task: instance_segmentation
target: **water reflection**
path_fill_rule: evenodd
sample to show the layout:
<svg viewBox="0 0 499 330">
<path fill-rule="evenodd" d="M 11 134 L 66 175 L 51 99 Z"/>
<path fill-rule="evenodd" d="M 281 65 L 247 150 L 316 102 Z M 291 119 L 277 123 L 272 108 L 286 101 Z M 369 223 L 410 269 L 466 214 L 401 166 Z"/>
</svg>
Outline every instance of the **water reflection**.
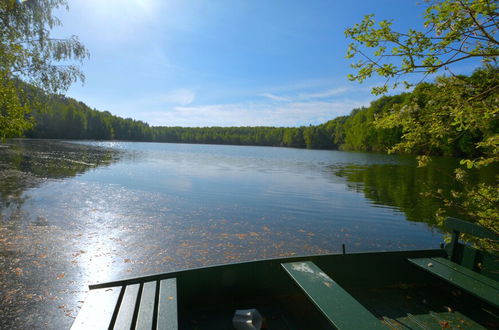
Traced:
<svg viewBox="0 0 499 330">
<path fill-rule="evenodd" d="M 22 206 L 30 196 L 24 195 L 25 191 L 39 186 L 48 180 L 62 179 L 79 175 L 91 169 L 111 164 L 119 159 L 120 153 L 115 150 L 107 148 L 98 148 L 89 145 L 66 143 L 61 141 L 45 140 L 10 140 L 6 143 L 0 145 L 0 221 L 15 223 L 23 220 Z M 44 222 L 43 217 L 32 220 L 40 224 Z"/>
<path fill-rule="evenodd" d="M 0 328 L 65 328 L 77 310 L 77 301 L 82 299 L 86 289 L 79 276 L 80 272 L 71 267 L 78 253 L 74 248 L 74 234 L 63 227 L 54 223 L 51 213 L 61 213 L 67 206 L 62 205 L 61 209 L 49 211 L 51 207 L 50 198 L 67 195 L 68 191 L 50 190 L 51 185 L 82 174 L 87 171 L 111 164 L 119 159 L 120 153 L 115 150 L 84 145 L 79 145 L 57 141 L 29 140 L 12 140 L 0 145 L 0 318 Z M 68 279 L 74 284 L 68 286 Z"/>
<path fill-rule="evenodd" d="M 331 170 L 334 176 L 345 178 L 348 189 L 361 193 L 375 204 L 382 207 L 391 206 L 401 210 L 409 221 L 423 222 L 431 226 L 436 226 L 435 213 L 439 208 L 443 208 L 451 216 L 459 216 L 455 209 L 448 208 L 439 200 L 426 197 L 424 193 L 441 189 L 443 193 L 449 195 L 451 190 L 462 191 L 463 187 L 453 179 L 453 170 L 459 166 L 459 161 L 455 159 L 442 157 L 436 158 L 425 167 L 417 167 L 415 158 L 407 157 L 405 164 L 374 164 L 361 166 L 357 165 L 332 166 Z M 477 184 L 481 182 L 494 182 L 497 169 L 487 168 L 487 169 L 470 173 L 470 182 Z"/>
<path fill-rule="evenodd" d="M 19 140 L 0 147 L 0 215 L 0 327 L 37 327 L 45 323 L 48 328 L 67 328 L 84 298 L 88 284 L 115 279 L 201 266 L 272 257 L 339 252 L 344 242 L 348 251 L 413 249 L 437 247 L 441 240 L 440 232 L 429 229 L 426 223 L 405 221 L 424 219 L 433 205 L 418 197 L 418 180 L 440 179 L 437 175 L 415 171 L 414 159 L 386 155 L 277 148 L 142 143 L 92 142 L 70 143 L 53 141 Z"/>
</svg>

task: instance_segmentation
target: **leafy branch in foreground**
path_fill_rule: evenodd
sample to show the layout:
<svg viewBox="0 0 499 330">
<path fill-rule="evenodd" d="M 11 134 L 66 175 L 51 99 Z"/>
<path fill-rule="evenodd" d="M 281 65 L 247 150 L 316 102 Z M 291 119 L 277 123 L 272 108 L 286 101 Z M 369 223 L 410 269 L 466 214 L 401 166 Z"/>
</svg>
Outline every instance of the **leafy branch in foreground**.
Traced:
<svg viewBox="0 0 499 330">
<path fill-rule="evenodd" d="M 452 75 L 447 77 L 439 77 L 434 84 L 421 83 L 416 86 L 407 102 L 394 105 L 391 112 L 376 118 L 375 125 L 379 128 L 400 128 L 402 132 L 401 141 L 392 147 L 389 152 L 418 154 L 420 166 L 425 166 L 434 154 L 456 155 L 455 146 L 463 146 L 465 159 L 461 160 L 461 167 L 455 169 L 455 182 L 461 189 L 445 194 L 442 190 L 430 191 L 425 195 L 443 201 L 447 208 L 458 212 L 465 218 L 499 233 L 499 176 L 495 176 L 495 182 L 475 184 L 470 179 L 469 172 L 486 166 L 497 167 L 499 159 L 499 71 L 496 58 L 499 54 L 498 27 L 498 3 L 492 0 L 427 0 L 423 31 L 410 30 L 406 33 L 392 31 L 392 21 L 382 21 L 376 26 L 372 15 L 366 16 L 362 22 L 344 32 L 353 40 L 347 52 L 348 59 L 359 55 L 362 59 L 351 66 L 358 71 L 349 79 L 361 82 L 374 75 L 386 78 L 385 85 L 372 89 L 374 94 L 384 93 L 402 83 L 406 86 L 411 86 L 407 80 L 399 82 L 399 78 L 412 74 L 420 74 L 424 78 L 454 63 L 472 58 L 480 59 L 484 65 L 469 77 Z M 490 250 L 498 250 L 497 242 L 478 241 L 480 245 Z M 445 217 L 445 210 L 441 210 L 435 215 L 441 222 Z M 395 83 L 389 85 L 393 78 Z"/>
<path fill-rule="evenodd" d="M 464 146 L 465 152 L 460 156 L 467 156 L 473 158 L 462 161 L 470 168 L 484 166 L 498 161 L 498 141 L 497 130 L 499 126 L 498 118 L 499 112 L 499 68 L 491 66 L 487 66 L 477 70 L 470 76 L 437 77 L 435 84 L 423 83 L 419 84 L 410 95 L 409 99 L 403 104 L 395 104 L 392 108 L 391 112 L 377 119 L 375 125 L 380 128 L 402 127 L 402 140 L 389 150 L 390 152 L 407 153 L 412 153 L 429 156 L 438 154 L 449 155 L 460 155 L 451 149 L 459 145 Z"/>
<path fill-rule="evenodd" d="M 55 93 L 66 90 L 70 85 L 78 80 L 83 80 L 84 76 L 77 65 L 69 63 L 74 60 L 81 61 L 88 56 L 88 52 L 75 36 L 65 39 L 51 38 L 50 30 L 62 23 L 53 15 L 53 10 L 60 7 L 67 7 L 67 0 L 27 0 L 23 1 L 11 0 L 1 0 L 0 6 L 0 139 L 19 135 L 33 124 L 28 115 L 31 105 L 19 80 L 25 81 L 50 93 Z"/>
<path fill-rule="evenodd" d="M 358 73 L 349 75 L 349 80 L 361 82 L 370 77 L 376 75 L 386 78 L 385 85 L 373 88 L 373 94 L 381 94 L 387 92 L 390 86 L 390 80 L 395 79 L 391 87 L 396 87 L 401 83 L 408 87 L 412 85 L 406 80 L 399 81 L 399 78 L 408 74 L 417 73 L 426 76 L 457 62 L 473 58 L 477 58 L 485 62 L 494 62 L 499 53 L 498 49 L 499 41 L 497 37 L 499 15 L 497 2 L 492 0 L 441 0 L 437 1 L 425 0 L 427 6 L 424 17 L 424 31 L 411 30 L 404 32 L 392 31 L 392 20 L 382 20 L 376 25 L 373 15 L 368 15 L 359 23 L 345 31 L 346 36 L 354 41 L 348 47 L 347 58 L 361 57 L 358 61 L 351 65 Z"/>
<path fill-rule="evenodd" d="M 499 175 L 493 182 L 476 184 L 468 173 L 488 166 L 496 168 L 499 162 L 499 71 L 497 67 L 487 66 L 477 70 L 470 76 L 439 77 L 435 84 L 421 84 L 417 86 L 406 104 L 393 106 L 391 113 L 375 120 L 375 126 L 379 128 L 402 127 L 402 140 L 388 151 L 391 152 L 419 154 L 419 166 L 425 166 L 433 154 L 457 154 L 455 148 L 461 146 L 460 150 L 466 152 L 461 156 L 468 156 L 461 160 L 462 167 L 455 169 L 455 180 L 460 189 L 451 191 L 447 195 L 441 190 L 427 192 L 425 196 L 436 198 L 443 202 L 447 209 L 451 209 L 464 217 L 492 230 L 499 234 Z M 475 242 L 488 250 L 498 250 L 497 243 L 482 240 Z M 436 213 L 437 220 L 443 224 L 446 214 L 443 209 Z"/>
</svg>

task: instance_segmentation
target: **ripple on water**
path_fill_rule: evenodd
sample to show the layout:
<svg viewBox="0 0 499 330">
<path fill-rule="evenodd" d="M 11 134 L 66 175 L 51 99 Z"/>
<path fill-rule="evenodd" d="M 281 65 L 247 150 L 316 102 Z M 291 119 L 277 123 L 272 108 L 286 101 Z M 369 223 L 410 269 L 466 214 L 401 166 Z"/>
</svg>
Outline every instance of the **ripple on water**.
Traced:
<svg viewBox="0 0 499 330">
<path fill-rule="evenodd" d="M 104 142 L 69 143 L 57 141 L 17 140 L 0 147 L 0 328 L 22 327 L 68 328 L 85 296 L 88 284 L 114 279 L 209 265 L 273 257 L 340 252 L 343 242 L 349 251 L 410 249 L 436 247 L 440 241 L 440 233 L 429 230 L 425 223 L 408 222 L 405 209 L 387 197 L 397 181 L 382 180 L 383 176 L 394 176 L 401 167 L 410 168 L 406 160 L 383 155 L 271 148 Z M 341 171 L 347 164 L 354 164 L 365 169 Z M 404 195 L 406 189 L 397 195 L 409 200 L 410 193 L 417 194 L 417 189 Z M 393 167 L 386 173 L 384 165 Z"/>
</svg>

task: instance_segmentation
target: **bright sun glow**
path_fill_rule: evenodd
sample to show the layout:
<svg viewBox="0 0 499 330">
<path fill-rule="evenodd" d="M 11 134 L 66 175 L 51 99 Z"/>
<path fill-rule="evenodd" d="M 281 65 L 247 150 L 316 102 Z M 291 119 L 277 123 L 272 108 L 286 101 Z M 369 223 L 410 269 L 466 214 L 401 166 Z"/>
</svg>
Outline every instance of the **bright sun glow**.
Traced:
<svg viewBox="0 0 499 330">
<path fill-rule="evenodd" d="M 157 21 L 157 16 L 160 11 L 160 6 L 164 8 L 164 3 L 158 0 L 76 0 L 70 4 L 70 13 L 82 13 L 79 15 L 72 15 L 71 21 L 65 21 L 62 23 L 66 26 L 74 25 L 75 29 L 79 26 L 83 26 L 86 28 L 79 34 L 83 40 L 94 39 L 103 44 L 112 45 L 116 42 L 129 42 L 133 43 L 134 39 L 143 37 L 149 34 L 150 25 Z"/>
<path fill-rule="evenodd" d="M 80 1 L 82 0 L 76 2 L 72 7 L 72 11 L 75 6 L 91 10 L 94 14 L 94 18 L 104 19 L 108 21 L 112 21 L 114 25 L 118 18 L 135 21 L 144 19 L 145 18 L 150 18 L 156 11 L 160 2 L 156 0 L 108 0 L 104 1 L 100 0 L 88 0 Z"/>
</svg>

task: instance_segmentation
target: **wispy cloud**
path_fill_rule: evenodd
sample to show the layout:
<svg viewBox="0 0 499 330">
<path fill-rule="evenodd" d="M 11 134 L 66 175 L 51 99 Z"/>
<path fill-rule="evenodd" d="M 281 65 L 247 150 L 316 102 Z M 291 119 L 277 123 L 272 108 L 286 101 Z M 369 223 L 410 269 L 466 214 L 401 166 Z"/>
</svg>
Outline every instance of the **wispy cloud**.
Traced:
<svg viewBox="0 0 499 330">
<path fill-rule="evenodd" d="M 276 101 L 287 101 L 291 100 L 287 97 L 280 96 L 269 93 L 261 93 L 263 94 L 259 94 L 259 96 L 262 96 L 270 99 Z"/>
<path fill-rule="evenodd" d="M 161 101 L 178 105 L 183 105 L 183 106 L 191 104 L 194 100 L 196 95 L 195 94 L 192 90 L 186 89 L 177 89 L 169 92 L 162 97 L 160 97 L 160 99 L 155 101 Z"/>
<path fill-rule="evenodd" d="M 237 89 L 225 86 L 220 86 L 208 88 L 180 88 L 164 91 L 152 91 L 137 97 L 131 96 L 127 99 L 122 98 L 108 103 L 107 110 L 119 109 L 122 116 L 131 117 L 147 122 L 155 126 L 173 126 L 196 127 L 219 126 L 278 126 L 285 127 L 306 126 L 310 124 L 320 124 L 340 116 L 349 114 L 353 109 L 368 105 L 375 97 L 364 91 L 347 85 L 330 88 L 326 86 L 312 88 L 308 86 L 300 90 L 282 90 L 278 92 L 271 92 L 272 86 L 265 91 Z M 237 95 L 232 102 L 220 103 L 227 95 Z M 224 90 L 225 96 L 216 95 L 219 90 Z"/>
<path fill-rule="evenodd" d="M 307 93 L 299 94 L 298 97 L 300 99 L 319 99 L 328 98 L 346 93 L 349 89 L 346 87 L 338 87 L 340 88 L 335 88 L 326 90 L 324 91 L 313 93 Z"/>
<path fill-rule="evenodd" d="M 304 92 L 296 94 L 290 95 L 289 94 L 285 95 L 277 95 L 274 93 L 263 93 L 259 94 L 259 95 L 270 99 L 274 101 L 284 102 L 301 101 L 312 101 L 318 99 L 325 99 L 340 95 L 345 93 L 349 91 L 349 87 L 340 87 L 320 91 L 312 92 Z"/>
<path fill-rule="evenodd" d="M 368 105 L 370 100 L 357 101 L 347 100 L 324 102 L 291 102 L 284 104 L 252 103 L 244 103 L 222 104 L 195 106 L 177 106 L 169 110 L 144 112 L 140 114 L 151 123 L 155 125 L 174 126 L 197 126 L 201 127 L 212 126 L 279 126 L 288 127 L 322 123 L 339 116 L 348 114 L 352 109 L 363 106 Z"/>
</svg>

